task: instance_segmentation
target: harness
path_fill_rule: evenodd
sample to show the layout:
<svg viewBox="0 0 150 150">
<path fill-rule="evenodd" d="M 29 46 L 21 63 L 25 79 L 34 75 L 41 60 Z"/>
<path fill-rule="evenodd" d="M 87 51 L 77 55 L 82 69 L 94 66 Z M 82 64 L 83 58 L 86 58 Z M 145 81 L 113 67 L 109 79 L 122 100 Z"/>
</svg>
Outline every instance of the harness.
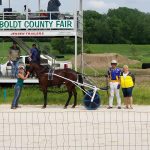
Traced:
<svg viewBox="0 0 150 150">
<path fill-rule="evenodd" d="M 53 80 L 53 76 L 54 70 L 53 69 L 49 69 L 48 76 L 48 80 Z"/>
</svg>

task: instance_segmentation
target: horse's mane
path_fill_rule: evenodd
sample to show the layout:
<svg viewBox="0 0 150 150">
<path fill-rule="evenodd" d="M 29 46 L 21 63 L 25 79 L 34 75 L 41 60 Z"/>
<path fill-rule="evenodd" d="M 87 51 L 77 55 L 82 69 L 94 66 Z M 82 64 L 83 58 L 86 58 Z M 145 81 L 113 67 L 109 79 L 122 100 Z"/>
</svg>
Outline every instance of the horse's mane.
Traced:
<svg viewBox="0 0 150 150">
<path fill-rule="evenodd" d="M 35 64 L 30 64 L 34 66 L 32 67 L 35 67 L 37 71 L 41 74 L 44 73 L 48 73 L 49 72 L 51 68 L 50 68 L 47 66 L 45 66 L 37 64 L 33 63 Z M 58 69 L 53 71 L 60 72 L 61 71 L 70 72 L 74 74 L 81 74 L 79 73 L 74 70 L 70 68 L 66 68 L 64 69 Z"/>
<path fill-rule="evenodd" d="M 31 63 L 30 66 L 31 67 L 29 70 L 30 73 L 30 69 L 32 70 L 32 68 L 35 68 L 33 69 L 37 71 L 41 74 L 42 73 L 44 73 L 49 71 L 49 69 L 47 66 L 43 66 L 35 63 Z"/>
</svg>

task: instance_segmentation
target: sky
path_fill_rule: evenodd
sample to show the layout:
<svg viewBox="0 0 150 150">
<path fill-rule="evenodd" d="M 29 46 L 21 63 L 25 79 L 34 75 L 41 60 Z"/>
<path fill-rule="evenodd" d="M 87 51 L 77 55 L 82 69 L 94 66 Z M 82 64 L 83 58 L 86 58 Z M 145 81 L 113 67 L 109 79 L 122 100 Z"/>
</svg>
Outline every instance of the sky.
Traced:
<svg viewBox="0 0 150 150">
<path fill-rule="evenodd" d="M 99 12 L 100 13 L 107 13 L 110 8 L 112 9 L 113 8 L 124 7 L 135 8 L 139 10 L 148 13 L 146 12 L 150 12 L 150 0 L 83 0 L 83 9 L 86 10 L 95 10 Z M 11 7 L 15 10 L 21 12 L 23 12 L 25 3 L 26 5 L 27 3 L 32 12 L 36 12 L 34 11 L 38 10 L 38 0 L 10 0 Z M 61 12 L 72 12 L 78 8 L 79 4 L 79 0 L 60 0 L 61 4 L 60 9 Z M 47 8 L 47 4 L 49 0 L 41 0 L 41 9 L 46 10 Z M 3 1 L 3 5 L 0 6 L 0 11 L 2 11 L 5 6 L 7 9 L 9 2 L 9 0 L 1 0 Z"/>
</svg>

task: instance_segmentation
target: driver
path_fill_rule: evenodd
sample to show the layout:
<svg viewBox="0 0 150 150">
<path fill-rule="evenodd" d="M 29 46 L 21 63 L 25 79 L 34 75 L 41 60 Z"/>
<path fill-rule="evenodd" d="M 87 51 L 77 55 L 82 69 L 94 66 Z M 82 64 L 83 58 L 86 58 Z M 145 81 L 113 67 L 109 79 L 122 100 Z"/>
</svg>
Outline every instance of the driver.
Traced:
<svg viewBox="0 0 150 150">
<path fill-rule="evenodd" d="M 108 78 L 110 86 L 110 90 L 109 103 L 108 109 L 109 109 L 113 108 L 113 104 L 114 94 L 116 94 L 117 99 L 118 109 L 121 109 L 121 100 L 119 92 L 120 87 L 120 83 L 119 80 L 120 82 L 120 77 L 121 71 L 118 67 L 117 69 L 117 62 L 116 60 L 112 60 L 111 62 L 111 66 L 108 70 Z"/>
</svg>

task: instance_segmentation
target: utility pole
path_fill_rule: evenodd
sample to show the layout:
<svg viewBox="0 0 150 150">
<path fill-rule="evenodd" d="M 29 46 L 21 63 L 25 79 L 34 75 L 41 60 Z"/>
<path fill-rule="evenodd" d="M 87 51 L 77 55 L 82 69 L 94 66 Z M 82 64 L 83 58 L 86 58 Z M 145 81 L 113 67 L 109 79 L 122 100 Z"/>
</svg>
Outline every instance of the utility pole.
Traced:
<svg viewBox="0 0 150 150">
<path fill-rule="evenodd" d="M 9 1 L 9 9 L 10 7 L 10 0 Z"/>
<path fill-rule="evenodd" d="M 38 8 L 40 13 L 40 7 L 41 3 L 40 5 L 40 0 L 38 0 Z"/>
</svg>

